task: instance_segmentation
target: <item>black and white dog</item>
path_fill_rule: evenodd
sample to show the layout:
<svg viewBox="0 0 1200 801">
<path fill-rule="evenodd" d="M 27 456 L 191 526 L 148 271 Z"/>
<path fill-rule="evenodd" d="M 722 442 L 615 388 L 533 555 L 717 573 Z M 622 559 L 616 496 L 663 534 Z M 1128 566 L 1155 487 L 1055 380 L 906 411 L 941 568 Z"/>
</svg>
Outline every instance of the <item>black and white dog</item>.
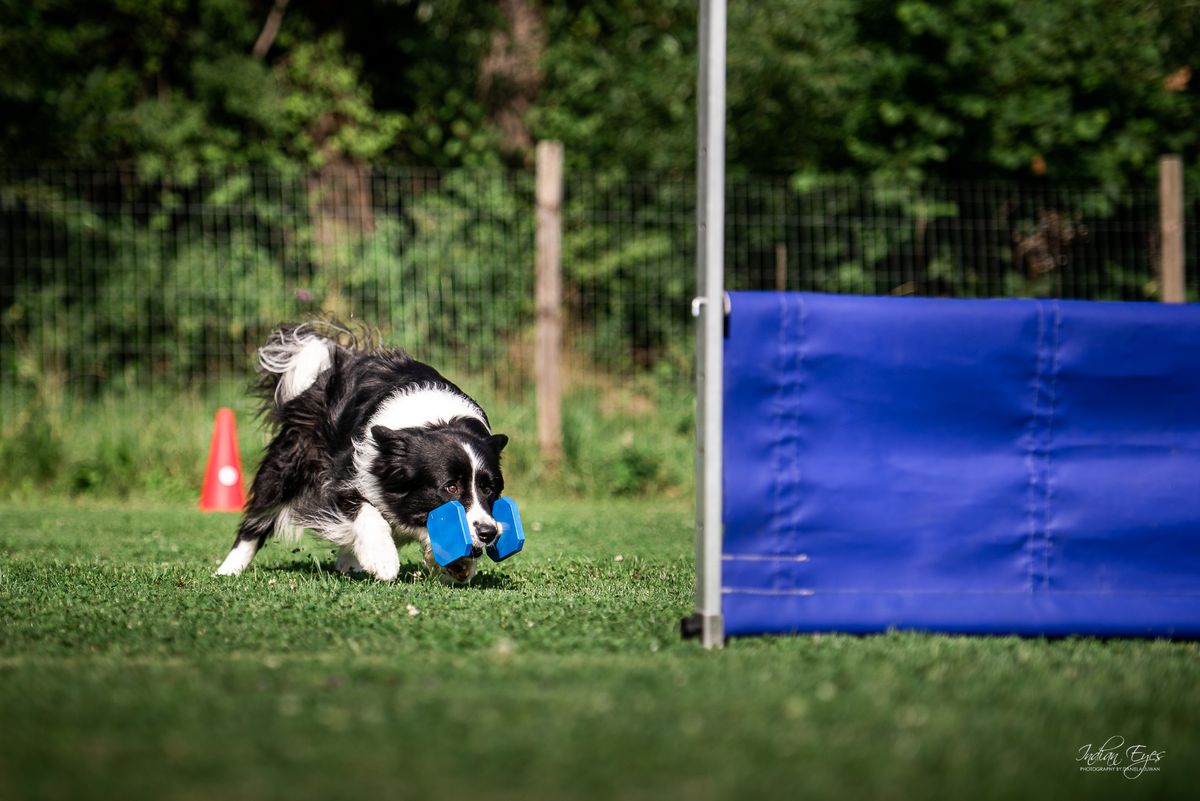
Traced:
<svg viewBox="0 0 1200 801">
<path fill-rule="evenodd" d="M 396 579 L 400 566 L 396 543 L 420 541 L 428 568 L 436 569 L 425 524 L 430 511 L 454 499 L 464 504 L 472 530 L 473 554 L 444 569 L 454 582 L 470 581 L 484 546 L 498 536 L 500 530 L 489 512 L 504 488 L 499 456 L 509 438 L 491 432 L 488 418 L 478 404 L 431 367 L 398 350 L 386 349 L 333 324 L 307 323 L 279 328 L 258 352 L 265 415 L 276 431 L 256 474 L 234 545 L 216 575 L 237 575 L 245 569 L 268 537 L 297 538 L 305 527 L 340 547 L 337 568 L 343 572 L 362 571 L 384 581 Z"/>
</svg>

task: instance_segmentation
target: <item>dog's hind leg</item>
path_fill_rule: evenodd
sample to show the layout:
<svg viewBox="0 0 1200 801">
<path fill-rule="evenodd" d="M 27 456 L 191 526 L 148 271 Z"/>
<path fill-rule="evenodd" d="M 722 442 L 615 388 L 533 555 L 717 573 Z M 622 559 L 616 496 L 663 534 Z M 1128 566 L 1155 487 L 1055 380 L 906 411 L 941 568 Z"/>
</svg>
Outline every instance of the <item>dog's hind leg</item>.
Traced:
<svg viewBox="0 0 1200 801">
<path fill-rule="evenodd" d="M 303 438 L 293 429 L 286 428 L 271 441 L 252 483 L 247 504 L 233 546 L 215 575 L 238 575 L 248 566 L 268 537 L 276 534 L 298 538 L 302 524 L 293 514 L 293 508 L 299 502 L 302 488 L 313 483 L 312 476 L 315 469 L 311 459 L 304 459 Z"/>
<path fill-rule="evenodd" d="M 241 522 L 232 548 L 216 572 L 217 576 L 234 576 L 240 574 L 250 563 L 267 538 L 275 531 L 278 514 L 276 510 L 258 510 L 248 509 Z"/>
<path fill-rule="evenodd" d="M 218 576 L 231 576 L 240 574 L 250 563 L 267 538 L 273 534 L 291 529 L 291 513 L 286 501 L 288 490 L 285 479 L 287 450 L 283 438 L 278 437 L 271 444 L 257 472 L 251 488 L 247 505 L 232 548 L 216 572 Z"/>
</svg>

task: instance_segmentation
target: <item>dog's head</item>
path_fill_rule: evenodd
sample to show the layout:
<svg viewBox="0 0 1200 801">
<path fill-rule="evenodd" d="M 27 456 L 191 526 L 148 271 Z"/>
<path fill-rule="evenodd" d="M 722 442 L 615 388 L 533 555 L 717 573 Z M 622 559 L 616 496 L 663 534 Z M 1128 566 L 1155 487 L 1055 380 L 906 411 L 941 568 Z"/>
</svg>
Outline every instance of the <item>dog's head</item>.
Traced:
<svg viewBox="0 0 1200 801">
<path fill-rule="evenodd" d="M 385 507 L 382 511 L 392 522 L 417 532 L 428 553 L 426 525 L 429 513 L 447 502 L 457 500 L 464 506 L 471 529 L 473 545 L 473 555 L 446 568 L 446 572 L 458 581 L 467 581 L 474 575 L 475 559 L 482 555 L 484 547 L 499 537 L 500 529 L 491 514 L 492 505 L 502 494 L 504 483 L 499 456 L 509 440 L 504 434 L 491 434 L 482 422 L 474 418 L 458 417 L 446 424 L 397 430 L 375 425 L 371 430 L 377 449 L 371 471 Z"/>
</svg>

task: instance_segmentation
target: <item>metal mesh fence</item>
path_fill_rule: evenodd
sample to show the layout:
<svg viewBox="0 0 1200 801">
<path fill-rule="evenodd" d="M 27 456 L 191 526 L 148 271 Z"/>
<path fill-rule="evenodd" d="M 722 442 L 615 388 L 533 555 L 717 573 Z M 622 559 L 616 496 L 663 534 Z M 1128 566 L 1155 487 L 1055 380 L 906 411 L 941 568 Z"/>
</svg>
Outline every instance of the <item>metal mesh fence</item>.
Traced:
<svg viewBox="0 0 1200 801">
<path fill-rule="evenodd" d="M 1157 194 L 1153 186 L 1113 192 L 1079 186 L 1032 186 L 986 183 L 908 187 L 837 181 L 772 182 L 736 181 L 729 188 L 730 287 L 747 289 L 771 288 L 854 293 L 967 297 L 1049 296 L 1105 300 L 1154 300 L 1157 295 Z"/>
<path fill-rule="evenodd" d="M 425 171 L 343 170 L 311 176 L 256 170 L 185 176 L 142 176 L 123 169 L 85 170 L 41 167 L 4 170 L 0 200 L 0 299 L 4 314 L 3 384 L 19 382 L 21 370 L 61 375 L 74 393 L 106 390 L 196 390 L 246 378 L 253 366 L 253 350 L 273 325 L 319 313 L 376 325 L 388 341 L 403 342 L 432 359 L 498 376 L 506 345 L 518 340 L 527 321 L 532 280 L 526 265 L 532 261 L 531 182 L 527 175 L 437 175 Z"/>
<path fill-rule="evenodd" d="M 0 166 L 0 398 L 9 401 L 40 381 L 73 398 L 115 393 L 243 393 L 256 348 L 272 325 L 321 312 L 378 326 L 387 342 L 404 347 L 469 387 L 510 394 L 525 393 L 532 379 L 534 214 L 533 175 L 342 167 L 307 173 L 262 169 L 152 174 L 119 167 Z M 1031 296 L 1150 301 L 1157 297 L 1158 213 L 1154 187 L 1110 191 L 1085 187 L 985 183 L 904 187 L 863 181 L 732 179 L 727 188 L 727 283 L 732 288 L 984 297 Z M 567 174 L 563 215 L 564 319 L 568 377 L 603 373 L 616 382 L 650 370 L 662 380 L 690 381 L 695 189 L 692 180 Z M 1200 242 L 1186 238 L 1189 264 L 1200 255 Z M 1197 204 L 1188 203 L 1187 227 L 1196 231 Z M 1198 287 L 1193 269 L 1188 296 L 1196 300 Z"/>
</svg>

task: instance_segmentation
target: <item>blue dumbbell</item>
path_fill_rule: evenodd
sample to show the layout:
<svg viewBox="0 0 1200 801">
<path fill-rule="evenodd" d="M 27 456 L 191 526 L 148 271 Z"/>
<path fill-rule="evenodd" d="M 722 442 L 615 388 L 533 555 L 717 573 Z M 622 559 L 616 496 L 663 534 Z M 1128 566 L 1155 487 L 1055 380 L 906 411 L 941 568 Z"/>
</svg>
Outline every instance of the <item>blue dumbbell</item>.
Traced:
<svg viewBox="0 0 1200 801">
<path fill-rule="evenodd" d="M 473 544 L 470 528 L 463 505 L 457 501 L 451 501 L 430 512 L 427 520 L 427 524 L 434 557 L 438 565 L 445 567 L 462 558 L 470 556 Z M 502 531 L 497 539 L 487 546 L 487 553 L 493 561 L 499 562 L 522 550 L 525 537 L 518 509 L 514 501 L 509 498 L 500 498 L 493 505 L 493 516 Z"/>
<path fill-rule="evenodd" d="M 499 562 L 521 551 L 525 541 L 525 537 L 517 505 L 512 499 L 505 497 L 497 500 L 493 505 L 492 514 L 500 528 L 501 532 L 497 539 L 487 546 L 487 552 L 492 561 Z"/>
<path fill-rule="evenodd" d="M 428 516 L 427 525 L 435 561 L 441 566 L 445 567 L 462 558 L 470 556 L 473 544 L 465 509 L 459 501 L 451 501 L 433 510 Z"/>
</svg>

